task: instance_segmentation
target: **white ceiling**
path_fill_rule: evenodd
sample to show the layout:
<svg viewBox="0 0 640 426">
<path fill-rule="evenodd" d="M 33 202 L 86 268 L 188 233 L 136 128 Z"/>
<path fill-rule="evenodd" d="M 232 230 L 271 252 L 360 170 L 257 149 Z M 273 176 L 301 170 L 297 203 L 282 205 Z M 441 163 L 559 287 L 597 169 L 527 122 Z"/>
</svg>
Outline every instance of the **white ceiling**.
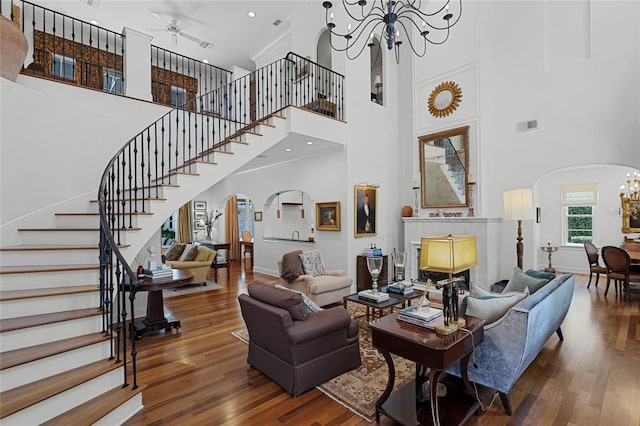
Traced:
<svg viewBox="0 0 640 426">
<path fill-rule="evenodd" d="M 87 0 L 35 0 L 34 3 L 87 22 L 96 21 L 99 26 L 117 32 L 126 26 L 153 36 L 152 44 L 198 60 L 207 59 L 209 63 L 229 70 L 234 65 L 254 71 L 255 65 L 251 58 L 291 28 L 288 19 L 305 1 L 288 0 L 284 1 L 250 0 L 220 1 L 216 0 L 196 1 L 98 0 L 98 6 L 87 5 Z M 240 169 L 240 172 L 296 160 L 344 148 L 340 144 L 292 134 L 282 141 Z M 158 14 L 165 22 L 175 18 L 179 24 L 186 22 L 185 33 L 197 38 L 214 44 L 213 48 L 204 49 L 185 37 L 178 37 L 178 46 L 172 46 L 171 33 L 164 30 L 165 24 L 151 14 Z M 320 0 L 305 0 L 318 2 L 318 14 L 325 14 Z M 247 17 L 249 11 L 255 12 L 256 18 Z M 272 24 L 278 19 L 283 22 L 278 26 Z"/>
<path fill-rule="evenodd" d="M 195 1 L 183 0 L 179 1 L 115 0 L 89 0 L 99 5 L 95 6 L 87 4 L 87 0 L 35 0 L 34 3 L 88 22 L 95 20 L 99 26 L 119 33 L 125 26 L 153 36 L 152 44 L 198 60 L 207 59 L 210 64 L 229 69 L 234 65 L 253 71 L 256 67 L 250 58 L 291 28 L 288 19 L 304 2 L 292 0 L 282 1 L 252 0 L 218 1 L 219 0 Z M 183 37 L 178 37 L 178 47 L 172 46 L 171 33 L 164 30 L 165 24 L 151 14 L 157 14 L 167 22 L 174 18 L 180 23 L 186 21 L 185 33 L 201 40 L 213 43 L 214 47 L 209 49 L 200 48 L 197 44 Z M 254 11 L 257 17 L 251 18 L 246 15 L 250 11 Z M 318 0 L 318 14 L 325 13 Z M 273 22 L 279 19 L 283 23 L 274 27 Z"/>
</svg>

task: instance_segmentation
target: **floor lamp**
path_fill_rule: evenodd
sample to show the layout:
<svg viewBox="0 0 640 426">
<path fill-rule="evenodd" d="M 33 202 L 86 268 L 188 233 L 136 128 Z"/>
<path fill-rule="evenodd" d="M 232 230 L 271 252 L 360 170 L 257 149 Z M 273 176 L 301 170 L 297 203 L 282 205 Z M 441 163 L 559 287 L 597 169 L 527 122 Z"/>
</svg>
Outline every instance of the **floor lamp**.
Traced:
<svg viewBox="0 0 640 426">
<path fill-rule="evenodd" d="M 517 242 L 516 246 L 517 262 L 517 266 L 523 271 L 523 265 L 522 220 L 533 220 L 533 210 L 532 189 L 516 189 L 518 190 L 503 191 L 504 211 L 503 220 L 517 220 L 518 224 L 517 233 Z"/>
<path fill-rule="evenodd" d="M 465 326 L 465 320 L 458 317 L 458 290 L 457 286 L 458 280 L 453 278 L 453 274 L 459 273 L 477 265 L 477 258 L 476 237 L 472 235 L 450 235 L 421 238 L 421 244 L 419 269 L 427 271 L 448 273 L 450 279 L 438 282 L 437 286 L 443 285 L 443 304 L 445 316 L 445 324 L 436 326 L 436 333 L 446 335 L 450 334 Z"/>
</svg>

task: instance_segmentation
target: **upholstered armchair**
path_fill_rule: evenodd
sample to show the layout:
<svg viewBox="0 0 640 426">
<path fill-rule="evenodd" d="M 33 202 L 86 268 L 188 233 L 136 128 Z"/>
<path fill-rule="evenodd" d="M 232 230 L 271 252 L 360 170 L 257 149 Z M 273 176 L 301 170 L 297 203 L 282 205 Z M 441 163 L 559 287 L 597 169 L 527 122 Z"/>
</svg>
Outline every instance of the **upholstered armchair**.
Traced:
<svg viewBox="0 0 640 426">
<path fill-rule="evenodd" d="M 176 260 L 172 261 L 168 260 L 164 263 L 173 269 L 177 269 L 188 270 L 194 274 L 194 278 L 193 283 L 201 283 L 206 284 L 208 272 L 216 255 L 216 251 L 203 246 L 197 246 L 197 254 L 193 260 Z"/>
<path fill-rule="evenodd" d="M 247 363 L 257 369 L 280 385 L 292 396 L 296 396 L 343 373 L 358 367 L 361 363 L 359 347 L 358 324 L 342 306 L 310 313 L 304 303 L 304 296 L 299 293 L 265 284 L 254 282 L 248 285 L 248 294 L 241 294 L 238 298 L 241 310 L 249 335 L 249 345 Z"/>
<path fill-rule="evenodd" d="M 304 253 L 300 250 L 292 252 L 287 253 L 277 263 L 282 286 L 304 293 L 306 295 L 318 305 L 323 306 L 335 303 L 342 303 L 343 297 L 352 293 L 351 288 L 353 280 L 346 275 L 344 271 L 338 269 L 332 270 L 325 270 L 320 259 L 320 267 L 313 271 L 306 270 L 299 256 Z M 309 255 L 316 255 L 319 257 L 319 252 L 308 252 Z"/>
</svg>

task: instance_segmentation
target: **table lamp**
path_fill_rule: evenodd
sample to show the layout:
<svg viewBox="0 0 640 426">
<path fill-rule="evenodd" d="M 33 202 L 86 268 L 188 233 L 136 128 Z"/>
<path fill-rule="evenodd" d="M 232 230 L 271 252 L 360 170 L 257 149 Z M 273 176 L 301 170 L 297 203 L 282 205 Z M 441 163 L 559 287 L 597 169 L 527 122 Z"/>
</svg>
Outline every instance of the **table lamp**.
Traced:
<svg viewBox="0 0 640 426">
<path fill-rule="evenodd" d="M 516 189 L 518 190 L 503 191 L 504 211 L 503 220 L 518 220 L 516 252 L 517 256 L 517 266 L 523 271 L 523 265 L 522 220 L 533 220 L 533 210 L 532 189 Z"/>
<path fill-rule="evenodd" d="M 443 285 L 443 308 L 445 319 L 444 325 L 436 326 L 436 333 L 446 335 L 451 334 L 467 324 L 465 320 L 458 317 L 458 290 L 457 285 L 458 279 L 454 279 L 452 275 L 471 268 L 477 264 L 477 258 L 476 237 L 471 235 L 449 235 L 426 237 L 421 238 L 421 248 L 419 269 L 427 271 L 449 273 L 449 279 L 438 284 Z"/>
</svg>

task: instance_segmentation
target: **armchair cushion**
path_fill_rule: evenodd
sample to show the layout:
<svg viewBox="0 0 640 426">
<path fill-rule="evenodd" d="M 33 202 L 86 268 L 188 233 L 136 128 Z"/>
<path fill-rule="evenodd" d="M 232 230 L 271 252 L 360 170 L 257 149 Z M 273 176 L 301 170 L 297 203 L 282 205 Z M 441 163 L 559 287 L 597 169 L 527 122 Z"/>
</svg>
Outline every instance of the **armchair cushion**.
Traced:
<svg viewBox="0 0 640 426">
<path fill-rule="evenodd" d="M 198 246 L 194 244 L 190 244 L 185 247 L 185 248 L 179 260 L 179 261 L 184 262 L 193 261 L 195 260 L 198 253 Z"/>
<path fill-rule="evenodd" d="M 327 275 L 322 261 L 321 254 L 317 251 L 311 251 L 299 255 L 300 260 L 302 264 L 302 267 L 305 273 L 315 277 L 323 275 Z"/>
<path fill-rule="evenodd" d="M 302 295 L 303 301 L 304 304 L 310 314 L 318 312 L 323 310 L 323 308 L 318 305 L 305 294 L 302 292 L 298 290 L 293 289 L 289 289 L 280 285 L 276 285 L 275 287 L 290 291 L 296 292 Z"/>
<path fill-rule="evenodd" d="M 529 295 L 528 291 L 525 290 L 524 292 L 504 294 L 499 294 L 476 296 L 467 296 L 464 300 L 460 309 L 460 313 L 485 319 L 487 324 L 491 324 L 505 315 L 510 309 Z"/>
<path fill-rule="evenodd" d="M 306 320 L 308 316 L 308 311 L 303 301 L 302 295 L 300 293 L 275 287 L 276 286 L 255 282 L 248 286 L 248 292 L 250 296 L 267 304 L 284 309 L 290 314 L 293 320 Z"/>
<path fill-rule="evenodd" d="M 297 279 L 301 275 L 304 273 L 299 255 L 302 253 L 302 250 L 296 250 L 283 255 L 282 263 L 282 267 L 281 278 L 290 283 Z"/>
<path fill-rule="evenodd" d="M 165 257 L 166 261 L 176 261 L 180 258 L 186 247 L 186 244 L 174 242 L 165 254 Z"/>
</svg>

